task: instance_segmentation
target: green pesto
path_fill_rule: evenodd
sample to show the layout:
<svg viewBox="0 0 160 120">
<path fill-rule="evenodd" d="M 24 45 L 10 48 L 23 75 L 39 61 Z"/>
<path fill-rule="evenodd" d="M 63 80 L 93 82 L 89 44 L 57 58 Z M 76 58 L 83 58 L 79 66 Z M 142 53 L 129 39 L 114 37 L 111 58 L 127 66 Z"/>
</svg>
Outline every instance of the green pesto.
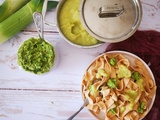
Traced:
<svg viewBox="0 0 160 120">
<path fill-rule="evenodd" d="M 146 103 L 142 102 L 141 102 L 139 107 L 138 105 L 138 112 L 142 114 L 143 113 L 144 113 L 145 104 Z"/>
<path fill-rule="evenodd" d="M 114 57 L 110 59 L 110 62 L 109 60 L 110 65 L 115 66 L 117 63 L 116 59 Z"/>
<path fill-rule="evenodd" d="M 134 72 L 133 72 L 131 76 L 134 81 L 136 81 L 140 79 L 140 73 L 136 71 Z"/>
<path fill-rule="evenodd" d="M 117 109 L 113 108 L 109 110 L 114 116 L 116 114 L 116 110 Z"/>
<path fill-rule="evenodd" d="M 21 46 L 18 50 L 18 63 L 24 70 L 35 73 L 36 74 L 41 74 L 49 71 L 52 66 L 53 66 L 54 62 L 55 55 L 53 47 L 48 43 L 44 40 L 42 40 L 38 38 L 30 38 L 21 45 Z"/>
<path fill-rule="evenodd" d="M 116 79 L 114 78 L 112 78 L 107 81 L 107 86 L 110 88 L 116 88 Z"/>
</svg>

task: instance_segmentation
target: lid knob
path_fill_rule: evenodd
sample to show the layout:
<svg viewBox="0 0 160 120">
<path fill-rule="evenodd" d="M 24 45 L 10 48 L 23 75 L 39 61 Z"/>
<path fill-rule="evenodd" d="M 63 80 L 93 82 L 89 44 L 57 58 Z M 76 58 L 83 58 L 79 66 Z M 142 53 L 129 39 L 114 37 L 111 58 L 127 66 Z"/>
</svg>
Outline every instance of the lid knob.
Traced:
<svg viewBox="0 0 160 120">
<path fill-rule="evenodd" d="M 100 18 L 113 17 L 117 17 L 124 13 L 124 6 L 119 6 L 116 5 L 112 6 L 104 6 L 100 7 L 99 12 L 99 14 L 98 14 Z"/>
</svg>

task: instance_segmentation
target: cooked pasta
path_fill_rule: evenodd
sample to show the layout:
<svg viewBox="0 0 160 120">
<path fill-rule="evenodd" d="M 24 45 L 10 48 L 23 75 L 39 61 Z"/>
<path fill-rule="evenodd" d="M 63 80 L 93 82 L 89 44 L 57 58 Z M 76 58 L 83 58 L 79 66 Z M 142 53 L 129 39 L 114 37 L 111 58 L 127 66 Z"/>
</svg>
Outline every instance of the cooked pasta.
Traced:
<svg viewBox="0 0 160 120">
<path fill-rule="evenodd" d="M 105 53 L 95 60 L 88 68 L 85 73 L 83 77 L 82 84 L 82 90 L 83 98 L 87 98 L 89 101 L 89 105 L 88 103 L 87 108 L 96 116 L 104 116 L 101 119 L 108 120 L 138 120 L 144 117 L 147 113 L 149 111 L 152 99 L 155 97 L 156 90 L 156 86 L 151 75 L 143 63 L 137 58 L 136 57 L 134 62 L 129 60 L 126 56 L 122 54 L 110 53 Z"/>
</svg>

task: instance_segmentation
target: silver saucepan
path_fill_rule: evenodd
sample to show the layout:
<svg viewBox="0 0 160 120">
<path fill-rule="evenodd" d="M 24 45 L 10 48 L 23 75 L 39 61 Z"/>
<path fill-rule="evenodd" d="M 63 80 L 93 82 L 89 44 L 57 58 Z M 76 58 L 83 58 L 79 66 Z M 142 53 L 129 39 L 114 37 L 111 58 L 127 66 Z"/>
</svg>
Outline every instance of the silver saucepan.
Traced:
<svg viewBox="0 0 160 120">
<path fill-rule="evenodd" d="M 59 2 L 56 9 L 55 23 L 50 23 L 45 21 L 45 23 L 51 26 L 56 26 L 59 33 L 63 38 L 65 40 L 70 44 L 77 47 L 84 48 L 91 48 L 96 47 L 104 43 L 105 42 L 110 43 L 114 43 L 119 42 L 125 40 L 134 34 L 138 28 L 141 22 L 142 16 L 142 9 L 140 0 L 106 0 L 101 0 L 101 2 L 98 1 L 100 0 L 45 0 L 42 13 L 44 17 L 45 17 L 47 5 L 48 1 L 59 1 Z M 89 34 L 92 38 L 97 41 L 92 44 L 88 44 L 90 41 Z M 87 35 L 83 32 L 86 31 L 89 35 Z M 83 37 L 79 37 L 80 35 L 84 35 Z M 77 20 L 81 21 L 79 22 L 75 21 Z M 84 30 L 81 30 L 83 26 Z M 74 38 L 74 41 L 70 39 Z M 76 41 L 78 41 L 76 44 L 75 40 Z M 81 27 L 80 25 L 81 23 L 82 25 Z M 79 27 L 80 29 L 79 31 L 78 29 Z M 70 37 L 67 36 L 69 35 Z M 82 42 L 83 44 L 80 43 Z"/>
</svg>

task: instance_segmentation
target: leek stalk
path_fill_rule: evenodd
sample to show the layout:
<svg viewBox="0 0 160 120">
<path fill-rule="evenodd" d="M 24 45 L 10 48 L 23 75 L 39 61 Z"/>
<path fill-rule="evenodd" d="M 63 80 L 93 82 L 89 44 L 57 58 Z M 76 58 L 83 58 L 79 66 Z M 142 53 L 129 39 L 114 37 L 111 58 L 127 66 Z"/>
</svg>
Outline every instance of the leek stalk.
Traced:
<svg viewBox="0 0 160 120">
<path fill-rule="evenodd" d="M 32 0 L 29 2 L 16 12 L 6 19 L 0 23 L 0 44 L 4 43 L 6 41 L 11 38 L 23 29 L 28 25 L 33 22 L 33 13 L 36 12 L 41 12 L 42 10 L 43 5 L 44 1 L 45 0 Z M 54 2 L 54 8 L 56 3 L 57 6 L 57 2 L 52 1 Z M 53 6 L 53 3 L 52 4 Z"/>
<path fill-rule="evenodd" d="M 17 11 L 31 0 L 5 0 L 1 6 L 0 7 L 0 22 L 1 22 Z"/>
</svg>

